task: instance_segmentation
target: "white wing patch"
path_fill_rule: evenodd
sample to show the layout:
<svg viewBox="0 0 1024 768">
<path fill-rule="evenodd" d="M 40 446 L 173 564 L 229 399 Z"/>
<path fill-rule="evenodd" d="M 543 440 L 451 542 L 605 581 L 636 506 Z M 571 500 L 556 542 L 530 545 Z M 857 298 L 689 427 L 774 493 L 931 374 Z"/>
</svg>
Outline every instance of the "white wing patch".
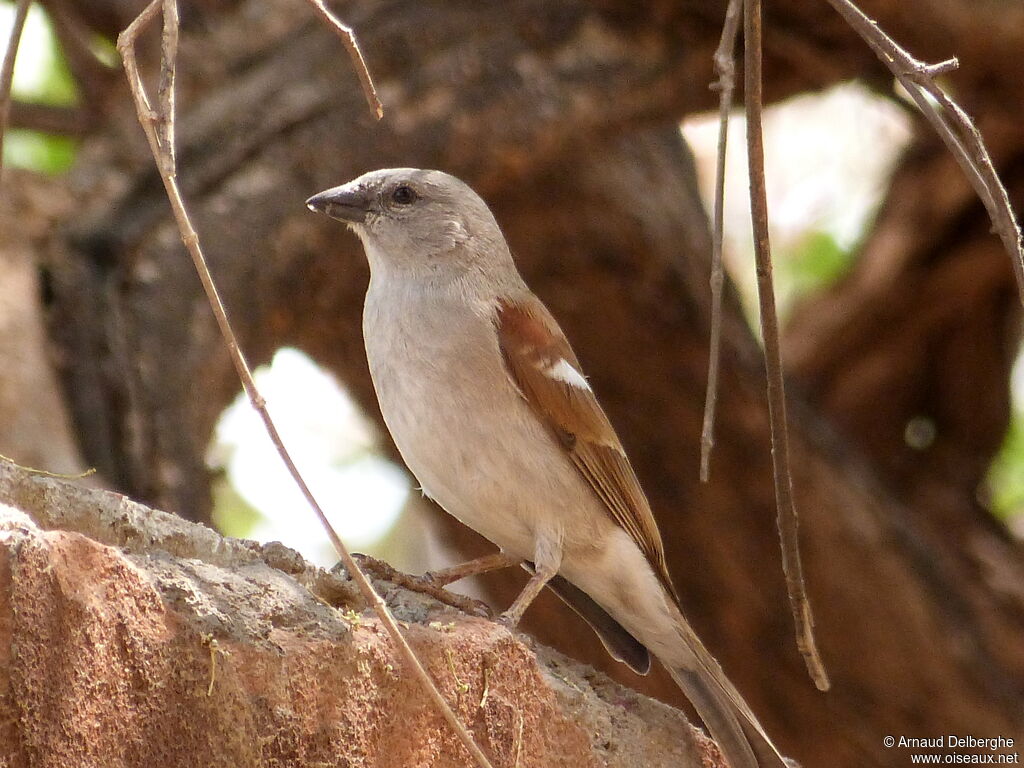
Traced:
<svg viewBox="0 0 1024 768">
<path fill-rule="evenodd" d="M 543 368 L 544 373 L 551 378 L 569 385 L 573 387 L 587 391 L 591 391 L 591 388 L 583 375 L 570 363 L 566 359 L 562 358 L 555 363 L 548 365 Z"/>
</svg>

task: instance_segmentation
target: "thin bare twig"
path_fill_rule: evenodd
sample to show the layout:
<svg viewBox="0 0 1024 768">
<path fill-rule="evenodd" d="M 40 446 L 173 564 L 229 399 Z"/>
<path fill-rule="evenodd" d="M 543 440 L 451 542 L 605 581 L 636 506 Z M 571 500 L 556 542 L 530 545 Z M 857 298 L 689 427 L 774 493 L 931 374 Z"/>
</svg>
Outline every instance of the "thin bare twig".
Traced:
<svg viewBox="0 0 1024 768">
<path fill-rule="evenodd" d="M 731 111 L 735 86 L 735 47 L 741 16 L 743 0 L 729 0 L 720 41 L 714 56 L 714 65 L 719 78 L 712 87 L 719 91 L 719 127 L 713 219 L 713 246 L 710 282 L 711 292 L 711 309 L 708 374 L 701 440 L 700 479 L 705 483 L 709 481 L 711 455 L 714 443 L 714 426 L 718 393 L 722 316 L 722 295 L 724 280 L 722 263 L 725 171 L 729 116 Z"/>
<path fill-rule="evenodd" d="M 86 478 L 96 474 L 96 468 L 92 467 L 82 472 L 76 473 L 58 473 L 46 470 L 35 468 L 21 464 L 7 456 L 0 454 L 0 461 L 8 462 L 23 471 L 35 475 L 58 479 L 66 479 L 73 480 Z"/>
<path fill-rule="evenodd" d="M 764 343 L 768 401 L 778 525 L 784 573 L 796 630 L 797 647 L 803 657 L 810 676 L 819 690 L 829 690 L 830 683 L 814 639 L 811 607 L 807 595 L 799 549 L 798 520 L 793 494 L 784 385 L 780 350 L 778 321 L 775 304 L 768 224 L 767 198 L 764 174 L 764 152 L 762 136 L 762 40 L 760 0 L 746 0 L 744 7 L 744 90 L 746 116 L 750 195 L 762 335 Z"/>
<path fill-rule="evenodd" d="M 237 372 L 250 402 L 259 414 L 270 437 L 289 472 L 320 521 L 346 569 L 364 597 L 373 608 L 402 656 L 433 702 L 480 768 L 491 768 L 491 763 L 453 711 L 402 634 L 396 620 L 333 528 L 287 451 L 252 376 L 227 317 L 226 312 L 203 255 L 198 236 L 192 224 L 177 183 L 174 155 L 170 147 L 160 142 L 173 140 L 174 102 L 172 93 L 158 93 L 160 110 L 169 109 L 167 113 L 154 111 L 139 72 L 135 56 L 135 40 L 163 5 L 164 12 L 163 53 L 165 57 L 161 63 L 161 87 L 173 91 L 177 30 L 167 31 L 167 25 L 177 25 L 176 0 L 154 0 L 120 35 L 117 42 L 139 118 L 161 177 L 184 244 L 191 256 Z"/>
<path fill-rule="evenodd" d="M 157 161 L 163 160 L 167 165 L 165 172 L 172 175 L 176 173 L 175 124 L 175 82 L 179 28 L 177 0 L 164 0 L 162 7 L 163 21 L 161 39 L 160 73 L 157 94 L 158 105 L 155 126 L 157 139 L 162 151 Z"/>
<path fill-rule="evenodd" d="M 996 231 L 1010 256 L 1022 305 L 1024 305 L 1024 252 L 1020 227 L 1013 212 L 1006 189 L 999 178 L 980 134 L 970 117 L 933 79 L 957 68 L 959 62 L 954 58 L 930 65 L 916 59 L 884 32 L 850 0 L 827 0 L 830 4 L 866 42 L 902 85 L 934 128 L 966 175 L 985 207 Z"/>
<path fill-rule="evenodd" d="M 348 51 L 368 104 L 371 110 L 379 121 L 383 116 L 383 107 L 379 98 L 363 56 L 352 28 L 343 23 L 324 5 L 323 0 L 308 0 L 318 14 L 334 28 Z"/>
<path fill-rule="evenodd" d="M 11 94 L 15 61 L 31 0 L 19 0 L 16 10 L 9 40 L 0 70 L 0 177 L 2 177 L 3 163 L 2 155 L 4 138 L 11 106 Z"/>
</svg>

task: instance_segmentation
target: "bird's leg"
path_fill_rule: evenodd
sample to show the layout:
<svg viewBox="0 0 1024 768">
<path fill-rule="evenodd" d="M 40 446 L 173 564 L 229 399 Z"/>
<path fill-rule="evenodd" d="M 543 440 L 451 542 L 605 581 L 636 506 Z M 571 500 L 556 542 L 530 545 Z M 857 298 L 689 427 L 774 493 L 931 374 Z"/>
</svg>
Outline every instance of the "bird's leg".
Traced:
<svg viewBox="0 0 1024 768">
<path fill-rule="evenodd" d="M 536 566 L 530 580 L 508 609 L 501 614 L 498 621 L 509 629 L 515 628 L 525 611 L 546 585 L 557 573 L 557 566 L 549 565 Z"/>
<path fill-rule="evenodd" d="M 531 579 L 506 611 L 501 614 L 497 621 L 512 630 L 518 623 L 525 611 L 546 585 L 558 572 L 562 558 L 562 537 L 558 534 L 553 535 L 549 532 L 544 532 L 536 538 L 535 545 L 534 563 L 523 563 L 525 569 L 531 573 Z"/>
<path fill-rule="evenodd" d="M 520 561 L 501 552 L 476 558 L 451 567 L 425 573 L 422 578 L 433 585 L 444 586 L 468 577 L 518 565 Z"/>
</svg>

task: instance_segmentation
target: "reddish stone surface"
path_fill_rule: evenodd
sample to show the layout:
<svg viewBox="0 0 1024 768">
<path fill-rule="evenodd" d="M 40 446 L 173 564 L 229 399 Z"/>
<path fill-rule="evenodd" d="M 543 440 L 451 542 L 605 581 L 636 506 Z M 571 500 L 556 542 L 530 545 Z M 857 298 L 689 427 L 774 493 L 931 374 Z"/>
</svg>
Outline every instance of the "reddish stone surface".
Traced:
<svg viewBox="0 0 1024 768">
<path fill-rule="evenodd" d="M 210 536 L 210 531 L 102 492 L 74 490 L 82 498 L 113 502 L 84 527 L 127 545 L 125 550 L 67 530 L 42 530 L 26 515 L 0 505 L 0 766 L 46 768 L 137 766 L 386 766 L 471 766 L 469 756 L 399 660 L 375 615 L 357 607 L 332 607 L 280 570 L 270 567 L 267 548 Z M 470 617 L 380 582 L 408 638 L 435 681 L 496 767 L 716 765 L 716 751 L 678 712 L 611 683 L 601 675 L 541 647 L 532 650 L 494 623 Z M 34 517 L 46 527 L 60 484 L 49 482 L 47 494 L 32 496 L 44 509 Z M 162 547 L 183 551 L 193 535 L 195 553 L 221 563 L 169 555 Z"/>
</svg>

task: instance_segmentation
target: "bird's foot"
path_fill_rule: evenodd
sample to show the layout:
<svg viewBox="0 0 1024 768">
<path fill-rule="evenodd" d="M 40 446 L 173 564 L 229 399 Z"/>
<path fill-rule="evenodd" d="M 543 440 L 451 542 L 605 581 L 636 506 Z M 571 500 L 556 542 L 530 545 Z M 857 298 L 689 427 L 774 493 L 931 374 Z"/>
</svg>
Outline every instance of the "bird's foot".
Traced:
<svg viewBox="0 0 1024 768">
<path fill-rule="evenodd" d="M 363 571 L 379 580 L 388 581 L 411 591 L 426 595 L 438 601 L 455 608 L 469 615 L 485 618 L 490 618 L 494 615 L 489 606 L 482 602 L 447 590 L 443 588 L 444 581 L 439 580 L 430 573 L 419 576 L 408 574 L 400 571 L 384 561 L 362 554 L 354 553 L 353 557 Z M 339 570 L 340 564 L 331 569 Z"/>
<path fill-rule="evenodd" d="M 495 619 L 496 623 L 502 626 L 511 632 L 515 632 L 521 617 L 520 615 L 514 615 L 509 611 L 505 611 Z"/>
</svg>

